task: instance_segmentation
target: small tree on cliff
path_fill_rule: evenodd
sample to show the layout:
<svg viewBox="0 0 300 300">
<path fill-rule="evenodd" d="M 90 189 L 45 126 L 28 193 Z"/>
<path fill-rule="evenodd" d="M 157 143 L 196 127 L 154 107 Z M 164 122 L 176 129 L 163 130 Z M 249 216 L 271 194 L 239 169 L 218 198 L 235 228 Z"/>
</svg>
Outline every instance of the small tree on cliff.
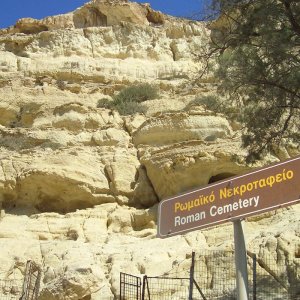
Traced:
<svg viewBox="0 0 300 300">
<path fill-rule="evenodd" d="M 233 117 L 238 118 L 245 126 L 243 137 L 244 146 L 249 149 L 249 159 L 258 158 L 265 150 L 273 148 L 281 143 L 299 143 L 300 137 L 300 1 L 294 0 L 212 0 L 213 11 L 219 15 L 216 21 L 212 21 L 210 25 L 212 30 L 210 48 L 205 59 L 216 58 L 218 63 L 215 70 L 215 75 L 220 82 L 219 91 L 222 96 L 222 107 L 227 106 L 227 113 L 232 107 L 234 112 Z"/>
</svg>

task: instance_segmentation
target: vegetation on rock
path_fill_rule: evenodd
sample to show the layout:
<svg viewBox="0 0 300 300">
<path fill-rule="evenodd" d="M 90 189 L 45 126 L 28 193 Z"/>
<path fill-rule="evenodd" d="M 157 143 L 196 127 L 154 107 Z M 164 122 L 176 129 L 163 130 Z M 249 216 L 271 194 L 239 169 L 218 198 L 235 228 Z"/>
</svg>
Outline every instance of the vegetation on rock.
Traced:
<svg viewBox="0 0 300 300">
<path fill-rule="evenodd" d="M 100 99 L 98 103 L 98 107 L 103 107 L 112 109 L 116 109 L 121 115 L 127 115 L 139 112 L 144 112 L 144 108 L 141 103 L 148 100 L 153 100 L 159 96 L 158 89 L 154 86 L 147 83 L 141 83 L 143 84 L 132 85 L 121 90 L 117 95 L 113 96 L 113 101 L 106 98 Z"/>
<path fill-rule="evenodd" d="M 291 0 L 213 0 L 213 9 L 221 16 L 210 24 L 212 30 L 210 48 L 205 57 L 206 59 L 217 58 L 218 64 L 215 71 L 216 77 L 220 80 L 219 93 L 222 98 L 223 105 L 218 107 L 228 107 L 227 112 L 234 108 L 232 117 L 241 119 L 245 126 L 243 140 L 244 146 L 249 149 L 249 160 L 256 159 L 267 150 L 275 149 L 282 144 L 293 143 L 299 144 L 300 136 L 300 90 L 299 86 L 300 78 L 300 59 L 299 55 L 300 35 L 300 2 Z"/>
</svg>

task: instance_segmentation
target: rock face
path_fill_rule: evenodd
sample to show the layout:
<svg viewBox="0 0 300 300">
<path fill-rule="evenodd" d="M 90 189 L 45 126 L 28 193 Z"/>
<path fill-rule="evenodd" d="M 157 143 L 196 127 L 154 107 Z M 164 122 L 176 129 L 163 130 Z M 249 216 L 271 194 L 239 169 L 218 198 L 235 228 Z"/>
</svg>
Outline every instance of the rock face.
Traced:
<svg viewBox="0 0 300 300">
<path fill-rule="evenodd" d="M 155 11 L 147 4 L 140 4 L 132 2 L 128 2 L 127 0 L 116 1 L 112 0 L 93 0 L 69 14 L 48 17 L 42 20 L 38 20 L 30 18 L 25 18 L 18 20 L 14 27 L 7 30 L 8 33 L 14 33 L 35 34 L 44 31 L 63 29 L 69 29 L 108 26 L 119 25 L 123 22 L 127 22 L 139 25 L 150 25 L 148 23 L 160 25 L 164 24 L 166 18 L 161 12 Z"/>
<path fill-rule="evenodd" d="M 212 78 L 197 78 L 204 66 L 198 60 L 201 49 L 205 48 L 209 32 L 203 23 L 174 18 L 153 10 L 149 5 L 118 1 L 94 0 L 68 14 L 50 17 L 41 20 L 21 19 L 12 27 L 0 31 L 0 205 L 0 280 L 7 279 L 21 280 L 24 275 L 26 260 L 34 260 L 42 267 L 42 281 L 39 299 L 119 299 L 119 271 L 135 274 L 159 275 L 167 272 L 197 249 L 232 249 L 232 234 L 230 225 L 162 240 L 156 239 L 157 203 L 166 197 L 230 176 L 243 173 L 254 167 L 245 163 L 245 151 L 241 149 L 240 131 L 223 116 L 205 110 L 200 105 L 190 106 L 196 95 L 209 95 L 216 88 Z M 267 255 L 288 260 L 291 276 L 283 279 L 277 273 L 274 277 L 287 286 L 298 282 L 296 250 L 300 243 L 299 206 L 248 220 L 246 224 L 249 252 L 257 253 L 262 262 Z M 98 100 L 112 96 L 125 87 L 137 82 L 150 82 L 160 89 L 160 98 L 144 102 L 145 114 L 122 116 L 115 110 L 99 107 Z M 269 156 L 257 165 L 278 161 L 277 157 Z M 286 150 L 284 156 L 296 155 Z"/>
</svg>

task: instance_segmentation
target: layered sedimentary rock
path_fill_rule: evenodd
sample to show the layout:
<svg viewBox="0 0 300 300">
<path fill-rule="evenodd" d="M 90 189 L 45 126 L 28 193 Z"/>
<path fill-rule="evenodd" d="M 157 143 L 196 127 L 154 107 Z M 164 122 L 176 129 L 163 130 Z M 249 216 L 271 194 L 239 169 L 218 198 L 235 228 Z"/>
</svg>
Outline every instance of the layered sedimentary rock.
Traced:
<svg viewBox="0 0 300 300">
<path fill-rule="evenodd" d="M 50 17 L 41 20 L 21 19 L 11 28 L 0 30 L 0 201 L 2 209 L 0 217 L 0 279 L 23 279 L 26 260 L 34 260 L 42 267 L 41 299 L 117 299 L 119 292 L 119 272 L 154 275 L 165 274 L 186 258 L 185 270 L 192 251 L 202 249 L 233 249 L 231 224 L 164 240 L 156 239 L 157 203 L 167 197 L 233 175 L 245 173 L 255 167 L 280 160 L 275 156 L 269 156 L 254 166 L 245 164 L 246 151 L 241 148 L 240 131 L 226 117 L 206 110 L 198 105 L 191 105 L 196 95 L 207 95 L 214 91 L 216 83 L 210 78 L 197 78 L 203 67 L 198 58 L 206 44 L 209 33 L 204 23 L 174 18 L 152 10 L 149 6 L 125 1 L 105 1 L 95 0 L 68 14 Z M 297 282 L 297 267 L 299 263 L 295 255 L 299 242 L 299 205 L 289 209 L 250 219 L 246 224 L 249 252 L 258 254 L 261 260 L 268 256 L 287 260 L 292 275 L 287 279 L 273 272 L 275 278 L 286 286 Z M 99 107 L 98 102 L 101 98 L 113 96 L 125 87 L 138 82 L 148 82 L 159 87 L 160 97 L 143 103 L 146 113 L 123 117 L 117 110 Z M 295 155 L 298 149 L 283 151 L 285 158 Z"/>
</svg>

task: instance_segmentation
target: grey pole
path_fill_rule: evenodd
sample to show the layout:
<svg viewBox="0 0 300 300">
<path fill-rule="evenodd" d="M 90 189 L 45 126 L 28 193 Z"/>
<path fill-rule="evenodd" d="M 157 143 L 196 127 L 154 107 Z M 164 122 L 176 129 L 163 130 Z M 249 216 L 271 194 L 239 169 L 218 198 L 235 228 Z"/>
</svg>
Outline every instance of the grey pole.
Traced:
<svg viewBox="0 0 300 300">
<path fill-rule="evenodd" d="M 235 220 L 234 222 L 233 220 L 234 228 L 234 234 L 235 254 L 236 276 L 237 295 L 237 299 L 240 300 L 248 300 L 249 298 L 248 279 L 247 264 L 247 260 L 246 247 L 244 236 L 241 220 Z"/>
</svg>

